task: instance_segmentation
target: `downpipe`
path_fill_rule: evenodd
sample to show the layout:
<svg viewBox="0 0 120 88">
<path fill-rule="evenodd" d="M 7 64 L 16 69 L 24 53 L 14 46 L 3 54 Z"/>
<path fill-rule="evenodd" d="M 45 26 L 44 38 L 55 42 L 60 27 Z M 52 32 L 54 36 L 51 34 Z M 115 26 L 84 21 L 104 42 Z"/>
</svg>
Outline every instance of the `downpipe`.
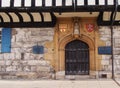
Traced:
<svg viewBox="0 0 120 88">
<path fill-rule="evenodd" d="M 111 22 L 112 22 L 110 27 L 111 31 L 111 51 L 112 57 L 111 55 L 112 63 L 112 79 L 119 87 L 120 85 L 120 83 L 115 79 L 114 70 L 114 55 L 113 48 L 114 50 L 113 43 L 113 27 L 115 20 L 117 12 L 118 6 L 118 0 L 115 0 L 115 8 L 113 12 L 113 14 L 111 18 Z"/>
</svg>

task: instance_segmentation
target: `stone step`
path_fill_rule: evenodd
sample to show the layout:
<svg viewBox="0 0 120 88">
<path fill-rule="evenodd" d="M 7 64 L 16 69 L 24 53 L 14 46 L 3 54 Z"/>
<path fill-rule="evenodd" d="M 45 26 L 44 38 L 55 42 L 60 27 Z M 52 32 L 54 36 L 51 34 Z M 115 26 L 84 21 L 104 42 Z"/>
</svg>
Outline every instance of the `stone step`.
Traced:
<svg viewBox="0 0 120 88">
<path fill-rule="evenodd" d="M 80 80 L 83 79 L 81 80 L 86 79 L 90 79 L 90 76 L 88 75 L 67 75 L 66 74 L 65 79 L 72 80 Z"/>
</svg>

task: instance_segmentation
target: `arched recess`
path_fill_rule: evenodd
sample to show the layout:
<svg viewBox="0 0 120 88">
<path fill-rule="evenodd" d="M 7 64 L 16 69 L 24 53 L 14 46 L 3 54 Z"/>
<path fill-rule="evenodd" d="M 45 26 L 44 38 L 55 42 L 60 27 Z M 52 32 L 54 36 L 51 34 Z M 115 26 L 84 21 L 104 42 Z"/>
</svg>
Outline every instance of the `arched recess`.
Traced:
<svg viewBox="0 0 120 88">
<path fill-rule="evenodd" d="M 66 44 L 67 44 L 72 41 L 77 40 L 75 39 L 85 42 L 87 45 L 88 43 L 89 49 L 89 53 L 90 57 L 89 55 L 90 61 L 89 59 L 90 63 L 89 61 L 90 65 L 90 71 L 95 71 L 96 69 L 95 53 L 95 46 L 94 41 L 90 38 L 88 37 L 90 36 L 82 35 L 79 37 L 77 37 L 77 38 L 72 35 L 68 35 L 70 36 L 67 36 L 63 38 L 59 41 L 59 45 L 58 48 L 59 46 L 58 53 L 58 60 L 57 61 L 59 62 L 56 62 L 58 66 L 56 67 L 58 67 L 57 70 L 60 71 L 65 71 L 65 48 Z"/>
</svg>

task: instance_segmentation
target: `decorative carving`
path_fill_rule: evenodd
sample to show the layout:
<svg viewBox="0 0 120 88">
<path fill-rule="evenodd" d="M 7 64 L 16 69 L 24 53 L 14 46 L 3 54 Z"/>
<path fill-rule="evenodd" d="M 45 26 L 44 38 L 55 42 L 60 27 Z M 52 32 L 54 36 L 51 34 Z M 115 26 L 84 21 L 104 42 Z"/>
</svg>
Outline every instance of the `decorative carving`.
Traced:
<svg viewBox="0 0 120 88">
<path fill-rule="evenodd" d="M 63 33 L 67 31 L 68 27 L 68 25 L 66 24 L 59 24 L 59 31 Z"/>
<path fill-rule="evenodd" d="M 74 26 L 73 29 L 74 27 L 73 31 L 74 36 L 75 35 L 79 35 L 80 33 L 80 29 L 79 22 L 79 18 L 75 17 L 74 19 L 73 17 L 74 22 Z"/>
</svg>

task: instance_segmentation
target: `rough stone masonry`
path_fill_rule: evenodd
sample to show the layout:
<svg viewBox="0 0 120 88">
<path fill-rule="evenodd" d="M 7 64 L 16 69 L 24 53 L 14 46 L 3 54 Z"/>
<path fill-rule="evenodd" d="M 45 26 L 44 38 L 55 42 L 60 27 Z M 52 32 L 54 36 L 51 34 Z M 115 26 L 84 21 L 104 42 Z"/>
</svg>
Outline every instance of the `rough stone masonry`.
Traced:
<svg viewBox="0 0 120 88">
<path fill-rule="evenodd" d="M 20 28 L 14 28 L 16 29 L 12 29 L 11 50 L 11 53 L 6 53 L 0 54 L 0 78 L 3 79 L 40 79 L 51 79 L 53 74 L 53 69 L 49 62 L 44 59 L 44 54 L 34 54 L 32 50 L 32 47 L 36 45 L 39 45 L 44 46 L 45 43 L 53 40 L 54 30 L 53 28 L 34 28 L 28 28 L 24 29 Z M 47 51 L 47 48 L 44 47 L 44 53 L 48 52 Z"/>
<path fill-rule="evenodd" d="M 12 30 L 11 49 L 11 53 L 1 53 L 0 56 L 0 78 L 3 79 L 53 79 L 54 77 L 54 70 L 51 64 L 50 65 L 50 61 L 45 59 L 44 56 L 45 53 L 47 53 L 48 48 L 45 47 L 45 43 L 53 41 L 54 33 L 54 29 L 52 28 L 15 28 L 13 29 Z M 115 63 L 114 61 L 115 69 L 115 77 L 120 77 L 120 27 L 114 27 L 114 53 Z M 108 78 L 112 77 L 111 76 L 111 55 L 102 55 L 102 59 L 101 62 L 102 68 L 98 75 L 98 76 L 102 76 L 99 74 L 107 74 Z M 104 27 L 99 27 L 99 31 L 100 39 L 105 42 L 106 46 L 110 46 L 111 44 L 111 37 L 110 28 L 106 26 Z M 34 54 L 32 49 L 34 45 L 39 45 L 44 46 L 44 54 L 38 54 Z"/>
<path fill-rule="evenodd" d="M 113 33 L 113 42 L 114 40 L 113 44 L 114 50 L 113 48 L 114 58 L 114 65 L 115 77 L 118 78 L 120 77 L 120 27 L 116 26 L 114 26 Z M 107 74 L 108 77 L 106 78 L 111 78 L 112 73 L 111 75 L 112 69 L 112 60 L 111 55 L 102 55 L 102 59 L 101 63 L 102 67 L 101 72 L 103 74 Z M 110 27 L 106 26 L 102 27 L 99 28 L 100 39 L 105 42 L 106 46 L 111 46 L 111 31 Z"/>
</svg>

